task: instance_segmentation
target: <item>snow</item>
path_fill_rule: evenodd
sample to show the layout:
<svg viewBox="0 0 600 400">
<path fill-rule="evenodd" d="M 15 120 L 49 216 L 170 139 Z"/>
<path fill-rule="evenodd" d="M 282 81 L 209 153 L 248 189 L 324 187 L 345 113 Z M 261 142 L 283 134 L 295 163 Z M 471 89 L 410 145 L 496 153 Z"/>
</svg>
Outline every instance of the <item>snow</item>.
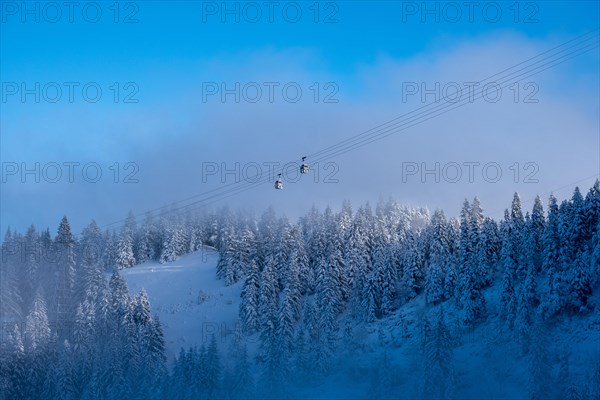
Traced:
<svg viewBox="0 0 600 400">
<path fill-rule="evenodd" d="M 224 281 L 216 279 L 216 265 L 220 256 L 217 251 L 210 247 L 204 247 L 199 251 L 183 256 L 176 261 L 162 264 L 152 261 L 120 271 L 127 282 L 131 294 L 138 294 L 144 287 L 150 300 L 152 313 L 159 316 L 165 336 L 168 361 L 172 362 L 182 347 L 186 349 L 191 346 L 207 345 L 213 333 L 220 345 L 232 336 L 239 319 L 238 314 L 242 282 L 226 287 Z"/>
</svg>

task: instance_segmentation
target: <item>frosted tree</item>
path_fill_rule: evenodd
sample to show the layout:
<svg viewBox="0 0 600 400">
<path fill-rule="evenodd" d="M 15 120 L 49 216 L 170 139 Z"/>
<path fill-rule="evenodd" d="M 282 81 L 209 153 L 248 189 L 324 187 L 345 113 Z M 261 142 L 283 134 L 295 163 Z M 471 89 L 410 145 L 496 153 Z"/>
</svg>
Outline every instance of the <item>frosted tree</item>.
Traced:
<svg viewBox="0 0 600 400">
<path fill-rule="evenodd" d="M 276 274 L 279 287 L 282 287 L 286 272 L 285 269 L 288 261 L 290 250 L 291 226 L 287 218 L 283 217 L 278 221 L 277 230 L 277 238 L 274 246 L 271 251 L 276 267 Z"/>
<path fill-rule="evenodd" d="M 501 314 L 507 323 L 508 327 L 512 329 L 516 311 L 517 301 L 515 292 L 514 281 L 516 274 L 517 264 L 515 260 L 514 249 L 512 245 L 513 243 L 511 235 L 512 227 L 512 222 L 507 209 L 502 224 L 502 238 L 501 261 L 503 269 L 501 300 Z"/>
<path fill-rule="evenodd" d="M 252 333 L 256 332 L 259 326 L 259 320 L 258 311 L 260 286 L 259 285 L 259 274 L 258 267 L 254 259 L 250 260 L 244 285 L 241 293 L 240 316 L 245 328 L 248 333 Z"/>
<path fill-rule="evenodd" d="M 372 322 L 381 315 L 382 302 L 386 275 L 386 270 L 389 269 L 388 264 L 390 260 L 387 254 L 385 245 L 380 241 L 376 241 L 373 248 L 372 259 L 373 270 L 367 274 L 366 282 L 363 288 L 362 299 L 362 305 L 367 321 Z M 391 307 L 390 303 L 387 307 Z M 390 282 L 390 285 L 394 283 Z M 387 274 L 389 275 L 389 270 Z"/>
<path fill-rule="evenodd" d="M 531 327 L 535 320 L 537 307 L 539 304 L 539 297 L 537 291 L 537 285 L 535 275 L 535 269 L 533 265 L 527 270 L 527 274 L 520 288 L 520 293 L 516 312 L 515 323 L 515 330 L 517 333 L 523 344 L 524 349 L 527 350 L 530 341 Z"/>
<path fill-rule="evenodd" d="M 475 249 L 472 248 L 471 236 L 469 232 L 471 225 L 470 221 L 471 217 L 471 207 L 467 199 L 465 199 L 460 213 L 460 222 L 458 256 L 458 275 L 459 279 L 457 283 L 457 295 L 456 300 L 460 306 L 464 294 L 466 291 L 466 278 L 472 269 L 471 264 L 473 260 L 473 254 Z"/>
<path fill-rule="evenodd" d="M 281 369 L 280 374 L 287 379 L 291 371 L 291 366 L 292 356 L 294 349 L 293 343 L 295 335 L 295 307 L 293 295 L 293 289 L 288 286 L 284 289 L 275 331 L 275 343 L 272 345 L 276 348 L 281 361 L 280 366 Z"/>
<path fill-rule="evenodd" d="M 175 226 L 168 226 L 165 231 L 162 249 L 159 259 L 160 263 L 172 262 L 178 259 L 179 256 L 183 254 L 184 243 L 184 239 L 181 227 Z"/>
<path fill-rule="evenodd" d="M 454 380 L 453 353 L 451 336 L 446 323 L 443 307 L 440 307 L 433 323 L 425 323 L 422 328 L 423 374 L 423 381 L 422 390 L 423 398 L 430 399 L 452 399 L 455 385 Z"/>
<path fill-rule="evenodd" d="M 497 223 L 493 220 L 489 218 L 485 218 L 481 227 L 479 243 L 477 249 L 477 261 L 481 267 L 481 273 L 480 278 L 484 286 L 489 285 L 492 281 L 497 268 L 500 257 L 501 241 Z"/>
<path fill-rule="evenodd" d="M 549 200 L 547 224 L 542 238 L 543 248 L 543 254 L 542 269 L 546 277 L 545 291 L 542 302 L 542 312 L 545 317 L 551 316 L 558 312 L 562 306 L 562 301 L 560 296 L 561 288 L 560 263 L 559 264 L 560 250 L 559 221 L 559 211 L 555 197 L 551 195 Z"/>
<path fill-rule="evenodd" d="M 367 322 L 374 322 L 377 317 L 379 305 L 378 303 L 379 295 L 379 290 L 378 283 L 376 277 L 374 273 L 370 273 L 367 278 L 367 281 L 363 289 L 362 298 L 362 302 L 364 310 L 365 316 Z"/>
<path fill-rule="evenodd" d="M 0 353 L 0 383 L 2 391 L 0 397 L 7 399 L 18 399 L 25 398 L 27 391 L 27 377 L 25 351 L 25 347 L 22 341 L 18 324 L 6 326 L 6 333 L 5 342 Z"/>
<path fill-rule="evenodd" d="M 588 301 L 592 294 L 592 289 L 589 262 L 591 258 L 588 252 L 584 250 L 579 250 L 577 252 L 571 268 L 568 272 L 569 301 L 574 312 L 584 312 L 588 310 Z"/>
<path fill-rule="evenodd" d="M 1 248 L 3 259 L 0 265 L 0 272 L 1 276 L 0 283 L 0 315 L 7 320 L 14 319 L 21 319 L 23 315 L 21 305 L 21 296 L 19 290 L 16 257 L 18 245 L 9 227 L 5 235 Z"/>
<path fill-rule="evenodd" d="M 116 263 L 117 268 L 121 269 L 130 268 L 134 266 L 136 262 L 135 261 L 133 247 L 133 234 L 126 226 L 123 230 L 117 244 Z"/>
<path fill-rule="evenodd" d="M 157 388 L 162 382 L 167 370 L 166 366 L 167 358 L 165 353 L 166 349 L 166 344 L 162 327 L 159 317 L 155 315 L 148 326 L 145 335 L 145 339 L 147 350 L 144 354 L 144 359 L 146 363 L 148 371 L 147 372 L 148 379 L 152 381 L 150 388 Z"/>
<path fill-rule="evenodd" d="M 84 300 L 84 302 L 78 305 L 76 314 L 74 326 L 73 348 L 75 352 L 81 353 L 82 355 L 86 355 L 92 352 L 96 327 L 95 320 L 96 319 L 94 306 L 88 300 Z"/>
<path fill-rule="evenodd" d="M 184 235 L 186 239 L 184 253 L 189 253 L 194 252 L 202 248 L 202 235 L 200 230 L 198 226 L 199 225 L 198 218 L 194 215 L 188 210 L 185 214 L 184 231 Z"/>
<path fill-rule="evenodd" d="M 275 212 L 273 208 L 269 207 L 262 215 L 258 225 L 258 236 L 259 240 L 257 244 L 257 261 L 261 266 L 267 254 L 272 252 L 275 247 L 277 240 L 277 236 L 278 220 Z"/>
<path fill-rule="evenodd" d="M 306 266 L 302 264 L 307 261 L 304 258 L 299 252 L 298 250 L 292 250 L 288 262 L 286 269 L 285 286 L 285 290 L 288 290 L 288 295 L 293 319 L 296 321 L 300 318 L 302 295 L 302 271 Z"/>
<path fill-rule="evenodd" d="M 519 269 L 523 277 L 530 273 L 537 276 L 536 257 L 535 249 L 536 243 L 536 234 L 534 230 L 533 221 L 529 213 L 526 213 L 525 222 L 521 238 L 521 251 L 519 255 Z"/>
<path fill-rule="evenodd" d="M 559 205 L 558 220 L 558 235 L 560 244 L 559 246 L 558 263 L 560 274 L 568 270 L 573 260 L 576 248 L 574 241 L 575 236 L 572 233 L 571 217 L 573 209 L 571 203 L 565 200 Z"/>
<path fill-rule="evenodd" d="M 34 299 L 30 313 L 27 316 L 25 320 L 25 349 L 35 350 L 48 344 L 51 334 L 46 306 L 45 302 L 42 295 L 41 290 L 38 290 Z"/>
<path fill-rule="evenodd" d="M 72 303 L 72 298 L 75 276 L 75 260 L 74 255 L 75 241 L 71 231 L 70 225 L 66 216 L 64 216 L 59 226 L 57 235 L 55 242 L 60 255 L 54 267 L 55 269 L 54 294 L 53 298 L 55 303 L 51 305 L 55 312 L 50 315 L 56 315 L 56 321 L 64 321 L 70 318 L 75 309 Z"/>
<path fill-rule="evenodd" d="M 333 241 L 328 241 L 329 245 L 327 251 L 327 255 L 320 258 L 317 265 L 316 290 L 316 296 L 318 311 L 320 318 L 320 324 L 322 331 L 323 346 L 322 350 L 327 358 L 333 353 L 336 345 L 337 337 L 337 318 L 343 306 L 343 301 L 341 288 L 342 286 L 340 274 L 343 269 L 343 263 L 341 253 Z"/>
<path fill-rule="evenodd" d="M 480 232 L 484 219 L 479 200 L 475 198 L 471 206 L 465 201 L 461 212 L 460 241 L 459 253 L 460 259 L 461 273 L 458 284 L 459 288 L 458 294 L 460 298 L 459 304 L 463 307 L 463 321 L 468 324 L 474 323 L 484 315 L 486 310 L 486 303 L 483 293 L 483 287 L 485 283 L 487 275 L 486 267 L 480 261 L 478 255 L 480 244 Z"/>
<path fill-rule="evenodd" d="M 126 283 L 117 268 L 115 268 L 109 282 L 108 305 L 108 310 L 107 323 L 111 332 L 116 332 L 117 327 L 123 322 L 123 319 L 129 311 L 131 304 L 131 300 Z"/>
<path fill-rule="evenodd" d="M 73 362 L 72 349 L 68 341 L 64 341 L 61 347 L 58 361 L 55 367 L 54 377 L 57 387 L 57 393 L 64 399 L 70 400 L 78 398 L 78 389 L 75 366 Z"/>
<path fill-rule="evenodd" d="M 443 300 L 446 293 L 445 285 L 446 269 L 450 263 L 450 257 L 448 231 L 446 218 L 443 211 L 434 211 L 428 233 L 427 232 L 429 249 L 429 264 L 425 274 L 425 291 L 427 302 L 435 304 Z"/>
<path fill-rule="evenodd" d="M 101 257 L 104 250 L 103 236 L 101 230 L 93 219 L 84 229 L 82 233 L 82 237 L 80 245 L 79 271 L 76 277 L 75 285 L 76 299 L 78 303 L 84 300 L 86 292 L 98 290 L 91 287 L 99 285 L 95 280 L 99 275 L 103 281 L 101 266 L 102 262 Z"/>
<path fill-rule="evenodd" d="M 77 366 L 77 382 L 82 382 L 81 387 L 87 384 L 91 378 L 93 372 L 94 364 L 90 355 L 95 353 L 95 343 L 98 339 L 96 335 L 95 307 L 86 300 L 78 306 L 73 327 L 73 361 Z M 82 387 L 77 391 L 83 391 Z"/>
<path fill-rule="evenodd" d="M 515 254 L 519 254 L 521 239 L 522 232 L 525 222 L 523 214 L 521 205 L 520 196 L 515 192 L 511 206 L 510 216 L 511 226 L 511 234 L 513 247 L 513 251 Z"/>
<path fill-rule="evenodd" d="M 382 280 L 383 278 L 382 286 L 383 284 L 381 304 L 381 312 L 383 316 L 391 315 L 395 307 L 395 301 L 397 282 L 397 273 L 394 260 L 393 248 L 392 246 L 388 246 L 385 251 L 385 259 L 383 275 Z"/>
<path fill-rule="evenodd" d="M 104 244 L 105 242 L 104 253 L 102 259 L 103 267 L 105 271 L 111 271 L 116 265 L 116 257 L 117 251 L 118 237 L 115 232 L 109 233 L 111 232 L 106 231 L 104 235 Z"/>
<path fill-rule="evenodd" d="M 21 309 L 25 310 L 29 309 L 31 301 L 35 295 L 35 285 L 38 280 L 38 275 L 41 261 L 40 252 L 39 234 L 37 232 L 35 226 L 31 225 L 27 230 L 25 236 L 21 242 L 21 247 L 20 256 L 22 264 L 18 269 L 18 288 L 22 302 Z"/>
<path fill-rule="evenodd" d="M 577 186 L 571 199 L 570 218 L 570 241 L 575 249 L 583 249 L 589 239 L 591 231 L 588 223 L 587 208 L 583 197 L 578 187 Z"/>
<path fill-rule="evenodd" d="M 248 264 L 253 252 L 248 241 L 253 239 L 252 232 L 245 230 L 242 232 L 231 232 L 228 241 L 227 248 L 222 252 L 222 256 L 217 266 L 217 276 L 224 278 L 226 285 L 231 285 L 239 281 L 248 268 Z"/>
<path fill-rule="evenodd" d="M 156 253 L 158 237 L 157 236 L 154 218 L 151 212 L 146 213 L 146 214 L 140 230 L 138 245 L 136 249 L 137 251 L 134 256 L 138 263 L 142 263 L 148 260 L 152 260 L 157 258 L 157 253 Z"/>
<path fill-rule="evenodd" d="M 279 366 L 280 359 L 276 346 L 276 333 L 279 298 L 279 293 L 277 285 L 276 268 L 275 261 L 271 255 L 267 255 L 261 276 L 260 281 L 258 317 L 259 317 L 260 341 L 259 358 L 263 363 L 265 370 L 264 378 L 270 383 L 280 371 Z"/>
<path fill-rule="evenodd" d="M 409 299 L 414 298 L 422 288 L 423 282 L 423 264 L 421 248 L 418 235 L 409 231 L 407 234 L 403 247 L 401 264 L 402 268 L 401 284 L 405 297 Z"/>
<path fill-rule="evenodd" d="M 353 306 L 353 312 L 359 313 L 362 308 L 361 303 L 361 295 L 365 285 L 367 275 L 373 270 L 367 235 L 367 227 L 363 212 L 360 209 L 356 217 L 353 221 L 347 236 L 345 255 L 345 274 L 349 289 L 348 295 L 354 299 Z"/>
<path fill-rule="evenodd" d="M 485 219 L 479 199 L 475 197 L 471 206 L 470 213 L 468 233 L 469 238 L 470 256 L 469 268 L 474 275 L 475 285 L 479 291 L 483 288 L 486 283 L 487 275 L 488 273 L 486 265 L 481 263 L 479 256 L 480 248 L 484 245 L 480 242 L 482 241 L 481 232 Z"/>
<path fill-rule="evenodd" d="M 530 234 L 532 237 L 529 244 L 532 246 L 533 260 L 535 271 L 537 274 L 542 269 L 544 249 L 544 234 L 546 227 L 546 220 L 542 203 L 540 197 L 536 196 L 531 216 L 531 227 Z"/>
<path fill-rule="evenodd" d="M 250 227 L 246 227 L 241 230 L 241 235 L 238 242 L 239 260 L 239 268 L 242 269 L 238 272 L 240 275 L 246 275 L 249 267 L 250 260 L 254 259 L 256 255 L 256 236 L 254 231 Z"/>
<path fill-rule="evenodd" d="M 335 313 L 341 312 L 342 308 L 350 293 L 351 289 L 346 274 L 345 258 L 343 254 L 343 250 L 344 246 L 342 242 L 344 233 L 339 224 L 339 220 L 335 216 L 326 213 L 327 220 L 325 226 L 326 231 L 325 236 L 326 244 L 325 251 L 327 255 L 327 262 L 334 285 L 332 289 L 334 291 Z"/>
<path fill-rule="evenodd" d="M 244 268 L 244 255 L 240 254 L 241 242 L 232 224 L 227 232 L 222 232 L 221 237 L 221 256 L 217 264 L 217 269 L 216 273 L 218 278 L 224 279 L 226 285 L 231 285 L 237 281 Z"/>
<path fill-rule="evenodd" d="M 291 252 L 289 257 L 287 270 L 288 272 L 285 280 L 287 284 L 292 280 L 297 293 L 298 301 L 300 301 L 299 297 L 308 292 L 310 287 L 314 288 L 314 272 L 310 267 L 308 258 L 306 252 L 305 242 L 302 237 L 302 233 L 297 226 L 291 233 Z"/>
<path fill-rule="evenodd" d="M 596 229 L 593 241 L 593 252 L 590 259 L 590 276 L 591 282 L 594 287 L 600 283 L 600 220 Z"/>
</svg>

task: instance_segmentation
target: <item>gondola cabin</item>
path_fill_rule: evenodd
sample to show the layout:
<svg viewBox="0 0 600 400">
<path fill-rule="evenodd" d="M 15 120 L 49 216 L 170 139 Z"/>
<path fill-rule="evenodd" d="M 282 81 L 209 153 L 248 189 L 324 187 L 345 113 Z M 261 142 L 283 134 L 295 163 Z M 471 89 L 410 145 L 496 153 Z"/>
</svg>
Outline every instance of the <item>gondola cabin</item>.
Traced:
<svg viewBox="0 0 600 400">
<path fill-rule="evenodd" d="M 302 157 L 302 163 L 300 167 L 300 170 L 301 174 L 305 174 L 309 172 L 309 167 L 307 163 L 305 163 L 305 161 L 306 157 Z"/>
<path fill-rule="evenodd" d="M 279 190 L 283 189 L 283 180 L 281 178 L 281 174 L 279 174 L 279 176 L 277 180 L 276 180 L 274 185 L 275 189 Z"/>
</svg>

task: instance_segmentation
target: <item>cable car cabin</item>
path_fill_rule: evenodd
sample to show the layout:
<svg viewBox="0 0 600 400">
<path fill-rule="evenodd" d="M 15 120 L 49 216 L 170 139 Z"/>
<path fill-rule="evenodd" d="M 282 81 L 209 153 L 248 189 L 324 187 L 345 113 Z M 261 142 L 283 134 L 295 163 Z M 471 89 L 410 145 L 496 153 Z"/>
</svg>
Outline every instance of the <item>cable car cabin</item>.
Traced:
<svg viewBox="0 0 600 400">
<path fill-rule="evenodd" d="M 308 173 L 309 169 L 309 165 L 304 162 L 306 158 L 307 157 L 302 157 L 302 163 L 300 167 L 300 173 L 303 174 L 304 174 Z"/>
<path fill-rule="evenodd" d="M 283 182 L 281 178 L 281 174 L 279 174 L 279 178 L 275 181 L 274 187 L 279 190 L 283 189 Z"/>
</svg>

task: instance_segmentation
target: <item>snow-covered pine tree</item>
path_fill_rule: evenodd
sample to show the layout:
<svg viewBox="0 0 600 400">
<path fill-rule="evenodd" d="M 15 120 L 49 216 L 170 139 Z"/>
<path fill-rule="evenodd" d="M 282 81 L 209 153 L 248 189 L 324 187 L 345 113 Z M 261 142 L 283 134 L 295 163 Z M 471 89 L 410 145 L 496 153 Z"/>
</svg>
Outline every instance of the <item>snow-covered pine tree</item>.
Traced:
<svg viewBox="0 0 600 400">
<path fill-rule="evenodd" d="M 540 197 L 536 195 L 531 215 L 531 224 L 530 235 L 532 236 L 531 241 L 534 269 L 536 274 L 540 272 L 543 263 L 544 255 L 543 251 L 544 247 L 543 239 L 546 226 L 546 220 L 542 203 Z"/>
<path fill-rule="evenodd" d="M 26 369 L 25 345 L 23 344 L 21 332 L 17 323 L 6 326 L 6 335 L 2 350 L 0 354 L 0 382 L 2 385 L 2 393 L 0 393 L 0 397 L 4 399 L 18 399 L 25 398 L 27 391 L 27 380 L 28 372 Z"/>
<path fill-rule="evenodd" d="M 39 235 L 34 225 L 31 225 L 27 230 L 24 238 L 20 242 L 20 265 L 18 269 L 18 288 L 20 295 L 22 310 L 28 310 L 35 295 L 35 286 L 38 281 L 39 265 L 41 261 Z"/>
<path fill-rule="evenodd" d="M 583 250 L 589 239 L 591 232 L 588 223 L 587 208 L 583 197 L 578 187 L 577 186 L 571 199 L 571 204 L 569 220 L 570 232 L 570 240 L 571 244 L 576 251 Z"/>
<path fill-rule="evenodd" d="M 423 262 L 421 248 L 422 250 L 421 241 L 419 235 L 410 231 L 409 231 L 403 244 L 402 257 L 401 263 L 402 267 L 401 286 L 403 294 L 406 299 L 412 299 L 419 293 L 423 285 L 423 269 L 422 264 Z"/>
<path fill-rule="evenodd" d="M 25 350 L 33 351 L 48 344 L 50 339 L 51 334 L 47 309 L 41 290 L 38 289 L 31 307 L 31 309 L 25 320 L 25 328 L 24 332 L 25 340 Z"/>
<path fill-rule="evenodd" d="M 387 245 L 385 252 L 385 261 L 383 275 L 383 287 L 381 305 L 381 312 L 384 317 L 391 314 L 395 308 L 395 300 L 397 284 L 397 270 L 394 258 L 394 245 Z"/>
<path fill-rule="evenodd" d="M 422 331 L 423 349 L 423 374 L 422 397 L 428 399 L 452 399 L 455 388 L 455 384 L 452 342 L 449 330 L 447 326 L 445 318 L 444 308 L 442 305 L 437 312 L 434 321 L 424 325 L 424 330 Z"/>
<path fill-rule="evenodd" d="M 525 352 L 529 348 L 530 340 L 531 328 L 535 320 L 537 307 L 539 304 L 539 297 L 537 291 L 537 284 L 535 274 L 535 268 L 532 262 L 528 267 L 525 278 L 520 288 L 520 294 L 518 298 L 518 303 L 516 311 L 515 324 L 515 330 L 523 345 Z"/>
<path fill-rule="evenodd" d="M 52 306 L 54 312 L 50 314 L 56 316 L 56 321 L 64 322 L 69 320 L 74 312 L 74 306 L 72 303 L 72 298 L 75 276 L 75 257 L 74 259 L 75 240 L 71 232 L 70 223 L 65 215 L 60 223 L 55 241 L 60 256 L 54 266 L 55 271 L 54 293 L 53 292 L 54 303 Z"/>
<path fill-rule="evenodd" d="M 593 240 L 594 233 L 597 231 L 597 226 L 600 221 L 600 180 L 596 178 L 595 184 L 590 189 L 586 195 L 584 204 L 586 220 L 585 224 L 586 226 L 586 236 L 583 240 Z"/>
<path fill-rule="evenodd" d="M 428 266 L 425 273 L 425 291 L 427 303 L 437 304 L 445 298 L 446 290 L 445 286 L 446 268 L 450 263 L 450 256 L 448 230 L 446 218 L 442 210 L 436 210 L 433 215 L 426 234 L 428 239 L 429 253 L 429 257 Z"/>
<path fill-rule="evenodd" d="M 240 311 L 239 311 L 242 322 L 246 331 L 251 334 L 257 331 L 259 327 L 259 295 L 260 291 L 258 266 L 255 260 L 251 259 L 249 263 L 245 280 L 241 295 Z"/>
<path fill-rule="evenodd" d="M 592 294 L 592 289 L 590 271 L 589 265 L 591 257 L 588 251 L 584 250 L 578 250 L 570 269 L 567 273 L 568 296 L 568 301 L 572 309 L 575 313 L 588 311 L 588 301 Z"/>
<path fill-rule="evenodd" d="M 503 270 L 501 301 L 501 315 L 506 322 L 509 329 L 512 329 L 516 312 L 517 301 L 516 298 L 514 282 L 516 274 L 517 265 L 514 257 L 513 242 L 511 234 L 513 228 L 512 224 L 512 220 L 507 209 L 505 210 L 504 219 L 502 223 L 502 238 L 501 263 Z"/>
<path fill-rule="evenodd" d="M 469 232 L 471 225 L 471 206 L 466 198 L 465 198 L 460 214 L 459 240 L 457 273 L 458 277 L 456 297 L 457 302 L 461 307 L 464 294 L 467 290 L 466 285 L 468 281 L 466 278 L 469 273 L 472 269 L 470 265 L 473 262 L 472 257 L 474 250 L 471 245 L 471 236 Z"/>
<path fill-rule="evenodd" d="M 592 242 L 593 250 L 592 254 L 590 258 L 590 266 L 589 264 L 590 272 L 590 278 L 592 286 L 595 287 L 600 283 L 600 220 L 595 230 L 594 238 Z"/>
<path fill-rule="evenodd" d="M 285 380 L 289 379 L 292 368 L 291 362 L 294 349 L 295 325 L 295 301 L 292 287 L 287 286 L 284 290 L 277 318 L 277 322 L 275 332 L 275 343 L 272 344 L 276 349 L 280 358 L 280 374 Z"/>
<path fill-rule="evenodd" d="M 157 246 L 157 239 L 155 229 L 156 229 L 155 225 L 154 218 L 151 212 L 147 212 L 145 215 L 144 220 L 140 228 L 138 243 L 136 248 L 137 252 L 133 255 L 138 263 L 142 263 L 149 260 L 153 260 L 157 258 L 156 250 Z"/>
<path fill-rule="evenodd" d="M 117 243 L 116 261 L 116 265 L 118 269 L 122 269 L 129 268 L 133 267 L 136 263 L 134 256 L 133 245 L 133 232 L 126 226 L 121 233 L 121 234 Z"/>
<path fill-rule="evenodd" d="M 263 363 L 265 370 L 265 379 L 269 382 L 275 379 L 275 375 L 279 373 L 279 359 L 276 347 L 276 335 L 277 317 L 279 306 L 279 291 L 277 286 L 276 267 L 274 259 L 271 255 L 267 255 L 265 259 L 265 264 L 262 271 L 260 279 L 259 299 L 258 306 L 258 314 L 260 334 L 260 341 L 259 360 Z"/>
<path fill-rule="evenodd" d="M 547 224 L 542 238 L 543 248 L 543 253 L 542 270 L 546 277 L 545 289 L 543 294 L 541 307 L 543 316 L 548 317 L 552 316 L 562 308 L 561 290 L 560 245 L 559 222 L 559 210 L 556 199 L 552 194 L 549 199 Z"/>
<path fill-rule="evenodd" d="M 480 236 L 481 226 L 484 220 L 483 213 L 480 203 L 477 196 L 469 209 L 465 211 L 468 215 L 467 219 L 461 222 L 461 259 L 463 260 L 462 271 L 462 276 L 459 277 L 459 294 L 461 297 L 460 303 L 463 308 L 463 321 L 467 324 L 472 324 L 483 316 L 486 311 L 486 303 L 483 293 L 483 287 L 485 283 L 487 275 L 486 267 L 481 263 L 478 256 L 480 244 Z M 468 225 L 463 231 L 463 223 Z"/>
<path fill-rule="evenodd" d="M 0 264 L 0 272 L 1 276 L 0 283 L 0 316 L 7 321 L 13 321 L 20 320 L 27 311 L 24 313 L 21 307 L 22 302 L 19 290 L 17 266 L 18 253 L 18 243 L 13 237 L 10 227 L 8 227 L 1 248 L 3 260 Z"/>
</svg>

